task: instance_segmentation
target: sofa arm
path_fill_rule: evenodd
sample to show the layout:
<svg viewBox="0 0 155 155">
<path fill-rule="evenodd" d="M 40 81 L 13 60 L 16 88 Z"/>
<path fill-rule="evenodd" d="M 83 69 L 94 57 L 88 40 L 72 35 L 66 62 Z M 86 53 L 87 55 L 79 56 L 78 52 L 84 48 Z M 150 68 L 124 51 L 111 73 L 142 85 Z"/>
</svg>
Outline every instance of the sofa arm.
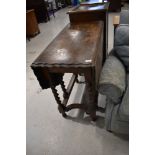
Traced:
<svg viewBox="0 0 155 155">
<path fill-rule="evenodd" d="M 106 61 L 102 69 L 99 82 L 99 87 L 98 89 L 101 94 L 105 95 L 115 103 L 118 104 L 125 90 L 126 84 L 126 74 L 125 69 L 121 62 L 114 56 L 109 56 Z"/>
</svg>

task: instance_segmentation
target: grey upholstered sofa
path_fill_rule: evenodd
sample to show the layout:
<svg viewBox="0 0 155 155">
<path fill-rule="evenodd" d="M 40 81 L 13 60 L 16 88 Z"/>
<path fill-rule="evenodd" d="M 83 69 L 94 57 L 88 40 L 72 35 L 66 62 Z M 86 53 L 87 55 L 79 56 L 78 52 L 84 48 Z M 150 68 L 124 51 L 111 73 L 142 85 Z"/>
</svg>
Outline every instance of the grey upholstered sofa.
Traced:
<svg viewBox="0 0 155 155">
<path fill-rule="evenodd" d="M 129 132 L 129 14 L 127 10 L 121 12 L 120 21 L 120 23 L 115 30 L 114 43 L 114 47 L 106 60 L 101 73 L 99 84 L 99 93 L 106 95 L 106 100 L 105 121 L 105 125 L 107 130 L 112 131 L 117 133 L 128 134 Z"/>
</svg>

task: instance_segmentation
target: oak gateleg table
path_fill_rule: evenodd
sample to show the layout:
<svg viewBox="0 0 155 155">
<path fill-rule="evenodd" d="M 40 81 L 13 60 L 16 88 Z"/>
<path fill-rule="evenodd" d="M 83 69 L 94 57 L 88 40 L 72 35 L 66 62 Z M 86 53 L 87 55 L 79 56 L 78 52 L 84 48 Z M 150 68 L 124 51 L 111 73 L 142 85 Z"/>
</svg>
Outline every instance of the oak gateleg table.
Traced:
<svg viewBox="0 0 155 155">
<path fill-rule="evenodd" d="M 103 31 L 104 27 L 103 21 L 91 21 L 91 22 L 68 24 L 58 35 L 48 46 L 38 57 L 32 64 L 31 67 L 39 82 L 42 89 L 51 88 L 56 101 L 58 105 L 58 109 L 62 116 L 64 117 L 68 116 L 66 114 L 69 110 L 77 108 L 82 109 L 88 114 L 89 114 L 92 120 L 96 120 L 96 110 L 105 110 L 97 106 L 97 101 L 98 95 L 97 88 L 100 72 L 101 72 L 103 56 Z M 86 89 L 88 104 L 83 104 L 74 103 L 67 106 L 68 100 L 75 82 L 79 82 L 78 79 L 79 74 L 85 76 Z M 72 76 L 68 86 L 66 87 L 63 80 L 64 73 L 72 73 Z M 63 93 L 63 101 L 61 101 L 58 93 L 56 87 L 56 86 L 60 85 L 62 89 Z"/>
</svg>

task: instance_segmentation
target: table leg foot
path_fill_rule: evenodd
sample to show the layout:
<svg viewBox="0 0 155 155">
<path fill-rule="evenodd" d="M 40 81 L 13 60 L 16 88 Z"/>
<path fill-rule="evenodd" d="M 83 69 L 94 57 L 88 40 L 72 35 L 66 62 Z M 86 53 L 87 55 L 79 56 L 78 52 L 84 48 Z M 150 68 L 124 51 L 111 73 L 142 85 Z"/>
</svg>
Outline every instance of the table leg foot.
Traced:
<svg viewBox="0 0 155 155">
<path fill-rule="evenodd" d="M 96 121 L 97 119 L 96 113 L 95 115 L 92 116 L 91 114 L 91 117 L 92 121 Z"/>
<path fill-rule="evenodd" d="M 62 117 L 66 117 L 65 114 L 66 116 L 65 111 L 65 107 L 61 102 L 59 95 L 55 87 L 56 86 L 51 83 L 51 88 L 54 95 L 56 101 L 58 105 L 58 108 L 59 112 L 64 116 Z"/>
<path fill-rule="evenodd" d="M 64 113 L 61 115 L 65 118 L 68 116 L 66 115 L 68 114 Z"/>
</svg>

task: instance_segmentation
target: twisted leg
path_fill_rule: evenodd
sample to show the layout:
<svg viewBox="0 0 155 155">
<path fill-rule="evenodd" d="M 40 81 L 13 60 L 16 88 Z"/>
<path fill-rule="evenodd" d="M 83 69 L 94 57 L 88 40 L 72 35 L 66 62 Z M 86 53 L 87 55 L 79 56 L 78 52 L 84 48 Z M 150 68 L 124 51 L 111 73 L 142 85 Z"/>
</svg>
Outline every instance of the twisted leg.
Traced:
<svg viewBox="0 0 155 155">
<path fill-rule="evenodd" d="M 66 89 L 65 86 L 64 81 L 62 79 L 60 82 L 61 87 L 63 91 L 63 96 L 64 98 L 68 98 L 68 94 Z"/>
<path fill-rule="evenodd" d="M 65 112 L 65 106 L 62 105 L 59 95 L 56 88 L 55 87 L 51 82 L 51 88 L 54 95 L 56 101 L 58 105 L 58 109 L 61 114 L 62 112 L 62 116 L 65 117 L 67 116 Z"/>
</svg>

